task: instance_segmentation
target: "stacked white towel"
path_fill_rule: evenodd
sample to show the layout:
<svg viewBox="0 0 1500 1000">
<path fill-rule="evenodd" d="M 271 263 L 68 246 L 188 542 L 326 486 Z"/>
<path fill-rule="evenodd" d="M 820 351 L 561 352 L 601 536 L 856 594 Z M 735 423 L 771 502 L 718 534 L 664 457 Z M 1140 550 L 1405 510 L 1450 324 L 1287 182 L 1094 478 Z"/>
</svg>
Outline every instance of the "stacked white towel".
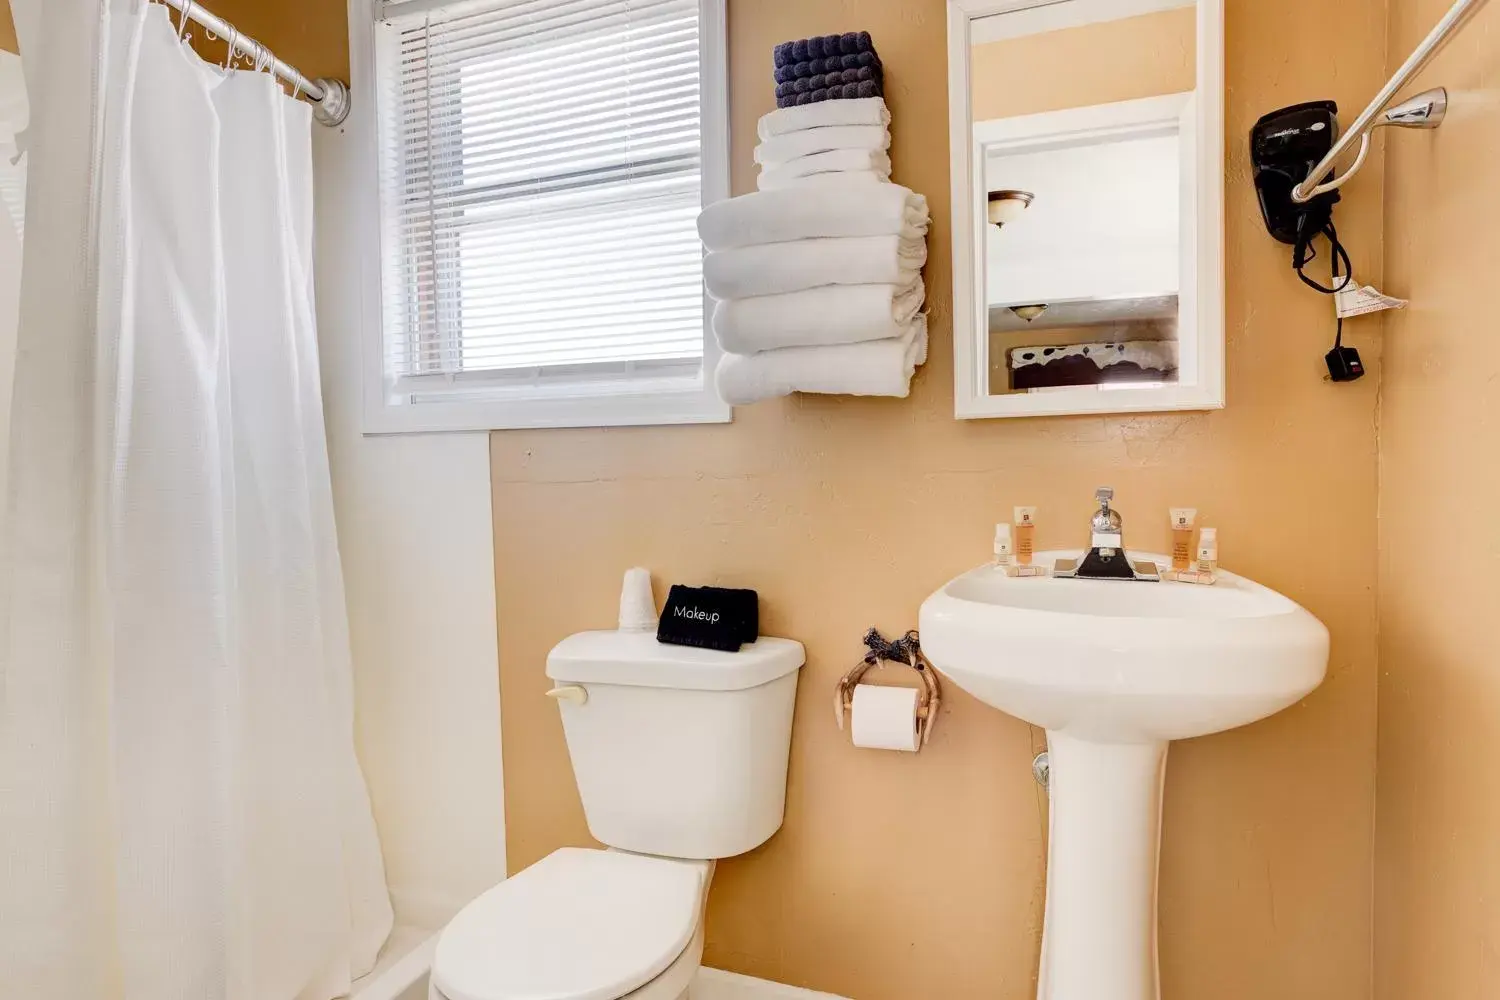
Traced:
<svg viewBox="0 0 1500 1000">
<path fill-rule="evenodd" d="M 905 397 L 915 368 L 927 359 L 927 329 L 921 273 L 927 258 L 926 235 L 930 221 L 926 198 L 890 181 L 890 115 L 882 98 L 829 101 L 779 110 L 761 118 L 755 159 L 762 167 L 758 192 L 712 205 L 699 218 L 699 233 L 708 251 L 704 266 L 707 291 L 717 301 L 712 326 L 724 354 L 715 377 L 721 397 L 735 406 L 797 392 Z"/>
<path fill-rule="evenodd" d="M 847 100 L 836 100 L 782 109 L 764 116 L 757 127 L 761 142 L 753 154 L 762 171 L 757 185 L 762 191 L 783 187 L 809 176 L 835 175 L 843 180 L 890 181 L 891 167 L 889 157 L 891 116 L 882 97 Z"/>
</svg>

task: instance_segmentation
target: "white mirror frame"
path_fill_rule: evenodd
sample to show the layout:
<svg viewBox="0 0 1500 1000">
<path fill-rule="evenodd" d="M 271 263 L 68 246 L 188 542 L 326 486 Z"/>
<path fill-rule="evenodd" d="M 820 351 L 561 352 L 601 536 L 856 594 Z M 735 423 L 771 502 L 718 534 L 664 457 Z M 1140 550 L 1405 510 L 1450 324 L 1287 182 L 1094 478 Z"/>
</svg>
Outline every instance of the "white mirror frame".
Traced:
<svg viewBox="0 0 1500 1000">
<path fill-rule="evenodd" d="M 1185 302 L 1191 298 L 1192 331 L 1180 331 L 1182 358 L 1197 358 L 1194 378 L 1182 384 L 1103 391 L 992 394 L 977 332 L 988 329 L 983 150 L 971 119 L 971 25 L 976 18 L 1056 4 L 1058 0 L 948 0 L 948 22 L 954 302 L 955 416 L 962 419 L 1214 409 L 1225 405 L 1224 181 L 1225 157 L 1224 0 L 1197 0 L 1197 68 L 1192 127 L 1183 129 L 1194 147 L 1193 197 L 1189 210 L 1196 221 L 1195 245 L 1182 248 L 1194 258 L 1194 280 L 1180 291 Z M 1115 2 L 1130 12 L 1144 12 L 1152 6 L 1139 0 L 1063 0 L 1093 7 Z"/>
</svg>

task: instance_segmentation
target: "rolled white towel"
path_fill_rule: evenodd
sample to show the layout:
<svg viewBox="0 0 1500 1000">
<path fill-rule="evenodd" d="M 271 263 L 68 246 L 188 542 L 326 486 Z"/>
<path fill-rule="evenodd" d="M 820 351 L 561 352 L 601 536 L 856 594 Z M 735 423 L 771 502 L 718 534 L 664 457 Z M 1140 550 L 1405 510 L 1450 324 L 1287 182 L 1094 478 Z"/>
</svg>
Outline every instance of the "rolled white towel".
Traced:
<svg viewBox="0 0 1500 1000">
<path fill-rule="evenodd" d="M 931 222 L 926 197 L 896 184 L 828 184 L 804 185 L 754 193 L 713 203 L 703 210 L 697 223 L 701 240 L 710 251 L 812 238 L 895 235 L 917 240 L 924 237 Z"/>
<path fill-rule="evenodd" d="M 876 150 L 834 150 L 797 158 L 775 167 L 763 168 L 757 182 L 759 190 L 770 190 L 785 187 L 810 177 L 838 177 L 868 180 L 889 181 L 892 163 L 887 152 Z"/>
<path fill-rule="evenodd" d="M 707 292 L 718 300 L 748 299 L 753 296 L 770 296 L 828 285 L 908 285 L 916 279 L 927 260 L 926 240 L 887 236 L 812 239 L 752 246 L 710 253 L 704 259 L 703 271 Z"/>
<path fill-rule="evenodd" d="M 784 348 L 844 344 L 904 336 L 925 301 L 925 286 L 919 278 L 904 286 L 886 284 L 830 285 L 793 292 L 721 301 L 715 307 L 712 326 L 721 348 L 731 353 L 748 354 Z"/>
<path fill-rule="evenodd" d="M 908 333 L 902 337 L 847 345 L 787 348 L 747 356 L 727 354 L 721 358 L 714 377 L 720 397 L 731 405 L 743 405 L 796 392 L 851 395 L 905 397 L 910 393 L 910 380 L 917 366 L 926 362 L 927 336 L 925 317 L 919 315 Z"/>
<path fill-rule="evenodd" d="M 891 139 L 889 131 L 883 126 L 867 125 L 863 126 L 839 126 L 809 129 L 777 136 L 763 141 L 754 150 L 755 162 L 768 166 L 779 165 L 803 156 L 834 150 L 848 149 L 871 150 L 885 150 L 889 148 Z"/>
<path fill-rule="evenodd" d="M 866 98 L 828 101 L 776 110 L 760 118 L 758 124 L 758 137 L 767 140 L 783 134 L 821 127 L 860 125 L 876 125 L 888 128 L 891 122 L 891 116 L 883 97 Z"/>
</svg>

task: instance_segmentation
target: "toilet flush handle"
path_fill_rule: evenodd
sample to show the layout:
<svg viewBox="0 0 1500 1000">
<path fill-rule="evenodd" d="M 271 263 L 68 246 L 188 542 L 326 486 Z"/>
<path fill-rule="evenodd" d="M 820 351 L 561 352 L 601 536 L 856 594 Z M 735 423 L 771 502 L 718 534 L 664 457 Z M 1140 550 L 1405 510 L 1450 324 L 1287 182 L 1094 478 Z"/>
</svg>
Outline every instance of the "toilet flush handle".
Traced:
<svg viewBox="0 0 1500 1000">
<path fill-rule="evenodd" d="M 588 700 L 588 693 L 584 687 L 576 685 L 567 685 L 554 688 L 547 692 L 547 696 L 556 700 L 569 702 L 576 705 L 585 705 Z"/>
</svg>

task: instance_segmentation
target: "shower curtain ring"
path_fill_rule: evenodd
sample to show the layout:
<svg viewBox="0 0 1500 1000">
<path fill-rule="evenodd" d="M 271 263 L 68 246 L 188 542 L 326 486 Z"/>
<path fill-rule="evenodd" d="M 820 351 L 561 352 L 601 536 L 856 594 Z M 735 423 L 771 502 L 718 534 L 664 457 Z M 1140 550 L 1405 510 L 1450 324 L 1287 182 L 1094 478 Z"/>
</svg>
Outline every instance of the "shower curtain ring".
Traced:
<svg viewBox="0 0 1500 1000">
<path fill-rule="evenodd" d="M 179 42 L 185 40 L 187 28 L 191 18 L 191 12 L 195 4 L 196 0 L 184 0 L 183 6 L 179 10 L 179 31 L 178 36 Z"/>
<path fill-rule="evenodd" d="M 228 49 L 228 54 L 223 68 L 227 71 L 233 68 L 234 61 L 237 55 L 237 47 L 240 37 L 240 33 L 237 27 L 232 29 L 232 37 L 227 41 Z"/>
</svg>

